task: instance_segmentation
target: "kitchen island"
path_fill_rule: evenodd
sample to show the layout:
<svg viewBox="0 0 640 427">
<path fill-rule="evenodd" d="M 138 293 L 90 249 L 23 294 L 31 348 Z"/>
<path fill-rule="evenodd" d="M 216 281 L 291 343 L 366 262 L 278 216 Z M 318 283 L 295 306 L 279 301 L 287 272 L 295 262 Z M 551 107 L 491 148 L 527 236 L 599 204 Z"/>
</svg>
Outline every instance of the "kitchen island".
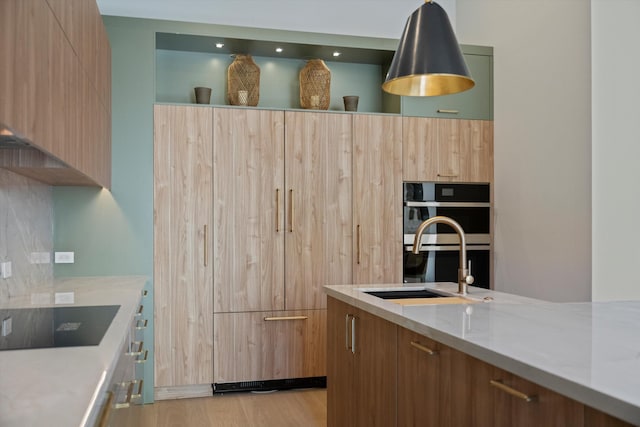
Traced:
<svg viewBox="0 0 640 427">
<path fill-rule="evenodd" d="M 118 362 L 130 343 L 132 320 L 139 311 L 143 287 L 147 278 L 137 277 L 99 277 L 60 279 L 53 284 L 21 296 L 0 301 L 0 309 L 26 308 L 113 305 L 120 306 L 99 344 L 90 346 L 27 349 L 0 351 L 0 425 L 4 427 L 23 426 L 54 426 L 58 427 L 94 425 L 99 417 L 106 400 L 109 385 L 113 379 Z M 69 298 L 73 292 L 73 303 L 54 304 L 56 295 Z"/>
<path fill-rule="evenodd" d="M 640 323 L 640 301 L 629 301 L 594 303 L 551 303 L 477 288 L 469 287 L 469 304 L 404 305 L 367 294 L 363 290 L 381 290 L 398 288 L 402 285 L 325 286 L 329 299 L 329 308 L 343 303 L 375 321 L 381 320 L 430 340 L 437 346 L 442 345 L 456 352 L 520 377 L 565 397 L 567 401 L 586 406 L 591 413 L 601 412 L 635 425 L 640 425 L 640 340 L 637 327 Z M 358 347 L 358 352 L 366 352 L 365 334 L 360 327 L 352 331 L 349 322 L 359 315 L 343 314 L 327 327 L 338 329 L 336 342 L 343 348 Z M 421 286 L 450 295 L 457 290 L 457 283 L 435 283 Z M 383 323 L 378 322 L 373 339 L 385 336 Z M 452 403 L 461 410 L 470 405 L 472 398 Z M 328 394 L 332 393 L 331 360 L 328 367 Z M 390 355 L 389 360 L 396 361 L 400 373 L 400 349 L 397 355 Z M 329 354 L 336 355 L 329 338 Z M 395 344 L 386 346 L 390 353 L 394 352 Z M 375 344 L 378 348 L 387 344 L 379 340 Z M 398 339 L 398 334 L 388 334 L 389 339 Z M 398 414 L 402 402 L 398 396 Z M 602 425 L 610 425 L 611 419 Z"/>
</svg>

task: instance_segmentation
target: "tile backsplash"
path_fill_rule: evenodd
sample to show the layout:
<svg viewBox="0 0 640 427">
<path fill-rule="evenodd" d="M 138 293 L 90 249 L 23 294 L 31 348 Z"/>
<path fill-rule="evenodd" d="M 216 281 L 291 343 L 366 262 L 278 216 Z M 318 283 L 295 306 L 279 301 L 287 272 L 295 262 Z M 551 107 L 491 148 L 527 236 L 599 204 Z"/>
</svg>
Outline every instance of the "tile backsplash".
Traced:
<svg viewBox="0 0 640 427">
<path fill-rule="evenodd" d="M 53 212 L 52 187 L 5 170 L 0 169 L 0 262 L 10 261 L 12 265 L 12 276 L 7 279 L 0 278 L 0 300 L 28 293 L 31 289 L 50 284 L 53 277 Z"/>
</svg>

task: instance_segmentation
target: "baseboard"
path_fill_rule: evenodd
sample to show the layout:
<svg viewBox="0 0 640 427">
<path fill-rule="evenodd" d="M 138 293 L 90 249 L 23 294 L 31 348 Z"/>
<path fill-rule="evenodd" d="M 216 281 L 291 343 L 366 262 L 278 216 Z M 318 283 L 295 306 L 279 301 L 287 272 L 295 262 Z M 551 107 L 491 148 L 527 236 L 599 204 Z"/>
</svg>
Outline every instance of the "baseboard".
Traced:
<svg viewBox="0 0 640 427">
<path fill-rule="evenodd" d="M 302 388 L 326 388 L 326 376 L 316 377 L 299 378 L 272 380 L 250 381 L 227 383 L 217 383 L 213 384 L 213 393 L 241 392 L 244 391 L 259 391 L 284 390 Z"/>
<path fill-rule="evenodd" d="M 189 398 L 212 396 L 212 388 L 211 384 L 202 384 L 200 385 L 179 386 L 165 387 L 156 387 L 154 390 L 154 394 L 155 400 L 163 400 Z"/>
</svg>

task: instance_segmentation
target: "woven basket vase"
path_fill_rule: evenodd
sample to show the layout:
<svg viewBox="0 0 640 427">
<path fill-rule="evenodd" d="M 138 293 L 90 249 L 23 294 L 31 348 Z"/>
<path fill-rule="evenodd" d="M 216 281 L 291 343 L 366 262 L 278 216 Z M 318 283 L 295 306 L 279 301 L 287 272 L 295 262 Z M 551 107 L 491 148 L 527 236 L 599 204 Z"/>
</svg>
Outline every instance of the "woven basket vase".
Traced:
<svg viewBox="0 0 640 427">
<path fill-rule="evenodd" d="M 323 60 L 317 59 L 308 60 L 304 68 L 300 72 L 299 76 L 300 86 L 300 104 L 303 109 L 313 109 L 328 110 L 330 103 L 330 90 L 331 74 L 330 70 L 326 65 Z"/>
<path fill-rule="evenodd" d="M 255 63 L 250 55 L 238 54 L 228 68 L 228 96 L 229 104 L 234 105 L 242 105 L 239 95 L 239 91 L 247 91 L 247 100 L 246 105 L 251 106 L 257 106 L 259 101 L 260 70 L 259 66 Z"/>
</svg>

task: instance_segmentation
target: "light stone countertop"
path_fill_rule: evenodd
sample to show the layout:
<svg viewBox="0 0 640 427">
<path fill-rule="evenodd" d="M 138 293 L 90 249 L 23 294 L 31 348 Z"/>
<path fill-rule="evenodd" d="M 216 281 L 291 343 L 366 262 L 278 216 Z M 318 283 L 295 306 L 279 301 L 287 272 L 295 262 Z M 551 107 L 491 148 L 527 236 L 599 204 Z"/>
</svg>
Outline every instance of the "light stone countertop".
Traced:
<svg viewBox="0 0 640 427">
<path fill-rule="evenodd" d="M 452 305 L 424 305 L 404 306 L 366 294 L 361 291 L 406 288 L 424 288 L 450 293 L 457 291 L 457 284 L 450 283 L 424 284 L 352 285 L 324 286 L 328 295 L 423 335 L 576 400 L 636 425 L 640 425 L 640 301 L 630 301 L 587 303 L 552 303 L 473 287 L 469 287 L 469 297 L 479 303 Z M 485 297 L 494 298 L 489 302 L 483 302 Z"/>
<path fill-rule="evenodd" d="M 59 304 L 54 306 L 121 305 L 117 313 L 99 345 L 93 346 L 0 351 L 0 427 L 25 426 L 83 426 L 97 415 L 91 409 L 103 397 L 115 364 L 128 339 L 131 320 L 136 312 L 147 278 L 138 276 L 125 277 L 95 277 L 73 278 L 56 280 L 53 286 L 42 288 L 27 295 L 0 301 L 0 308 L 32 308 L 53 306 L 54 292 L 75 292 L 75 304 Z"/>
</svg>

